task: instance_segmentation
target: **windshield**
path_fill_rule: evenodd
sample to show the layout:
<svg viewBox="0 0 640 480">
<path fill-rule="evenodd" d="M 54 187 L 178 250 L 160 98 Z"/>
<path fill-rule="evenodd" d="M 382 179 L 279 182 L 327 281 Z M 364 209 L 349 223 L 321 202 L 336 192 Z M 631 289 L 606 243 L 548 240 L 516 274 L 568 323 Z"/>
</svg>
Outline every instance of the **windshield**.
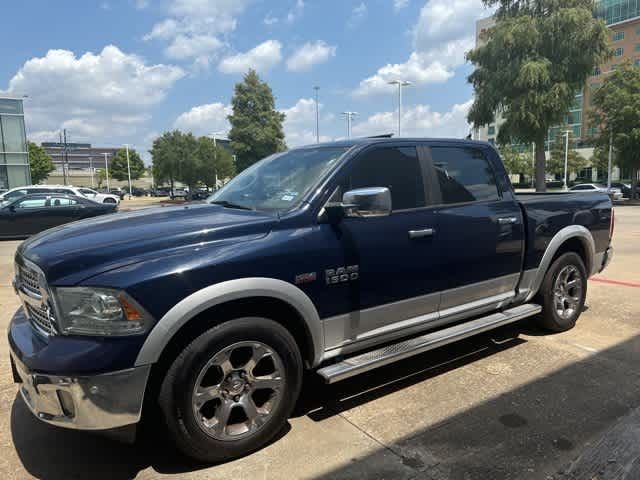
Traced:
<svg viewBox="0 0 640 480">
<path fill-rule="evenodd" d="M 318 148 L 297 149 L 267 157 L 243 172 L 206 200 L 210 203 L 219 203 L 226 206 L 259 210 L 289 210 L 297 206 L 305 196 L 337 163 L 340 157 L 347 151 L 348 147 L 323 147 Z"/>
</svg>

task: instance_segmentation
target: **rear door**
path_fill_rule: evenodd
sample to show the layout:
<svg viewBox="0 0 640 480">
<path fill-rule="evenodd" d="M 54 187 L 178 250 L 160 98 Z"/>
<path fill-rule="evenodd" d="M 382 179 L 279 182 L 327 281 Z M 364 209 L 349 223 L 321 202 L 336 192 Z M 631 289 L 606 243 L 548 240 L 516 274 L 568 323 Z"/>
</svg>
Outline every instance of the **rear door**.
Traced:
<svg viewBox="0 0 640 480">
<path fill-rule="evenodd" d="M 50 195 L 48 202 L 48 211 L 47 228 L 49 228 L 71 222 L 80 218 L 82 207 L 76 199 L 61 195 Z"/>
<path fill-rule="evenodd" d="M 496 169 L 489 157 L 496 154 L 490 149 L 468 144 L 433 144 L 429 150 L 434 173 L 434 188 L 439 206 L 437 216 L 438 230 L 435 236 L 440 259 L 446 267 L 439 272 L 442 283 L 440 317 L 457 317 L 494 309 L 513 297 L 520 274 L 524 241 L 524 229 L 521 210 L 505 180 L 498 178 Z M 500 161 L 495 155 L 494 161 Z"/>
<path fill-rule="evenodd" d="M 12 204 L 13 209 L 5 216 L 6 224 L 6 236 L 24 236 L 37 233 L 47 228 L 46 223 L 47 219 L 46 196 L 34 198 L 23 198 L 18 200 Z"/>
</svg>

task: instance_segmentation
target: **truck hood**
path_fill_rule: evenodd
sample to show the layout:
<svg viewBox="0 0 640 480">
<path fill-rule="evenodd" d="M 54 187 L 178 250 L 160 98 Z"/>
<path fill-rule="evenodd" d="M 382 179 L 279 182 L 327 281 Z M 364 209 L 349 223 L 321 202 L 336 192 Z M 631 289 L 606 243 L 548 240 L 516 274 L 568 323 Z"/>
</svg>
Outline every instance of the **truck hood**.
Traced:
<svg viewBox="0 0 640 480">
<path fill-rule="evenodd" d="M 30 238 L 21 244 L 17 253 L 37 264 L 44 272 L 49 282 L 70 285 L 97 274 L 144 260 L 181 254 L 192 251 L 194 246 L 201 247 L 217 243 L 236 242 L 258 238 L 267 234 L 278 218 L 259 212 L 227 208 L 216 205 L 204 204 L 189 204 L 180 206 L 150 208 L 131 212 L 112 214 L 71 223 L 51 229 Z"/>
</svg>

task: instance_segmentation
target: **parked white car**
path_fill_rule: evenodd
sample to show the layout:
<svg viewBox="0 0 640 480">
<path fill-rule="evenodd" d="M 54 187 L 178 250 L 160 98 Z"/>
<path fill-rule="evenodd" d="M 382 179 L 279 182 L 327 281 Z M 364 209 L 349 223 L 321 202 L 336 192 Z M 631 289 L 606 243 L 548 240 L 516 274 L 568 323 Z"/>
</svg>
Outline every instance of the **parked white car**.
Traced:
<svg viewBox="0 0 640 480">
<path fill-rule="evenodd" d="M 100 193 L 92 189 L 83 187 L 77 187 L 65 185 L 32 185 L 28 186 L 18 187 L 11 189 L 0 196 L 0 204 L 10 201 L 27 194 L 40 193 L 60 193 L 81 196 L 92 200 L 98 203 L 112 203 L 119 204 L 120 198 L 116 195 Z"/>
<path fill-rule="evenodd" d="M 575 185 L 569 189 L 569 191 L 576 192 L 597 192 L 606 193 L 610 196 L 612 200 L 619 200 L 623 198 L 622 191 L 618 188 L 609 188 L 604 185 L 592 183 L 586 183 L 582 184 Z"/>
</svg>

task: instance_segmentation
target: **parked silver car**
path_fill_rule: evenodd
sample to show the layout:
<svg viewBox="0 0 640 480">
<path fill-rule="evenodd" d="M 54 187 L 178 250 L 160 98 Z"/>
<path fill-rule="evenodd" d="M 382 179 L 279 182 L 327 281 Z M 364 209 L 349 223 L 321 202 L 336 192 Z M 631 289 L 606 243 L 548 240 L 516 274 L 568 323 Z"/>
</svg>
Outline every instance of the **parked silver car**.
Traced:
<svg viewBox="0 0 640 480">
<path fill-rule="evenodd" d="M 622 191 L 618 188 L 609 188 L 604 185 L 592 183 L 586 183 L 582 184 L 575 185 L 569 189 L 569 191 L 576 192 L 597 192 L 606 193 L 610 196 L 612 200 L 619 200 L 623 198 Z"/>
</svg>

